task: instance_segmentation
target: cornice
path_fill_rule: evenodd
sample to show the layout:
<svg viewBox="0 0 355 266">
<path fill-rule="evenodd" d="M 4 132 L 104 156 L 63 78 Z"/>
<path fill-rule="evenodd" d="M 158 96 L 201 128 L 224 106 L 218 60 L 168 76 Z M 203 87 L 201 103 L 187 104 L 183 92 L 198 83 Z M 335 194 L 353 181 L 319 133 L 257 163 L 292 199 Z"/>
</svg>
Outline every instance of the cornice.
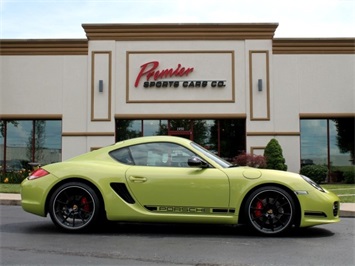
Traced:
<svg viewBox="0 0 355 266">
<path fill-rule="evenodd" d="M 273 41 L 273 54 L 355 54 L 355 38 L 302 38 L 275 38 Z"/>
<path fill-rule="evenodd" d="M 61 120 L 62 118 L 62 114 L 0 114 L 0 119 L 9 120 L 21 120 L 30 119 L 49 120 Z"/>
<path fill-rule="evenodd" d="M 273 38 L 278 23 L 241 23 L 239 24 L 82 24 L 88 39 L 0 39 L 0 55 L 88 55 L 88 51 L 89 41 L 94 40 L 136 41 L 151 40 L 241 40 L 269 39 L 273 41 L 273 54 L 355 54 L 355 38 Z"/>
<path fill-rule="evenodd" d="M 329 119 L 329 118 L 333 119 L 334 118 L 355 118 L 355 113 L 300 113 L 299 115 L 300 119 L 320 119 L 324 118 Z"/>
<path fill-rule="evenodd" d="M 134 114 L 115 114 L 115 119 L 135 119 L 133 120 L 140 119 L 182 119 L 186 118 L 193 119 L 234 119 L 245 118 L 247 117 L 245 113 L 233 114 L 204 114 L 200 113 L 192 114 L 141 114 L 138 113 Z"/>
<path fill-rule="evenodd" d="M 19 40 L 13 39 L 2 39 L 0 42 L 0 55 L 88 55 L 88 41 L 85 39 L 69 39 L 65 40 L 61 39 L 29 39 L 27 40 L 23 39 Z"/>
<path fill-rule="evenodd" d="M 87 36 L 88 40 L 115 40 L 119 41 L 148 40 L 234 40 L 257 39 L 272 39 L 276 29 L 278 27 L 278 23 L 237 23 L 235 24 L 82 24 Z"/>
</svg>

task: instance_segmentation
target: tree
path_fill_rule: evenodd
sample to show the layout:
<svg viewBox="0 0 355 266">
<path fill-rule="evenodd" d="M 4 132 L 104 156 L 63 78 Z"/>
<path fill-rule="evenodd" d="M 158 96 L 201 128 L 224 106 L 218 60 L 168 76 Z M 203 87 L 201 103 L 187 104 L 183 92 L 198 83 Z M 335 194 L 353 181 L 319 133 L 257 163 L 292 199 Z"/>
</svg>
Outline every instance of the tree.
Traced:
<svg viewBox="0 0 355 266">
<path fill-rule="evenodd" d="M 121 119 L 123 120 L 116 120 L 116 130 L 117 134 L 116 137 L 116 141 L 120 141 L 133 138 L 140 137 L 142 136 L 141 128 L 138 129 L 132 128 L 132 126 L 134 122 L 134 120 L 127 120 Z"/>
<path fill-rule="evenodd" d="M 287 165 L 285 164 L 285 160 L 282 153 L 282 149 L 277 140 L 273 138 L 269 142 L 266 147 L 264 151 L 264 156 L 266 160 L 266 168 L 269 169 L 281 170 L 286 171 L 287 169 Z"/>
<path fill-rule="evenodd" d="M 10 123 L 14 125 L 16 128 L 18 125 L 18 121 L 13 120 L 9 120 L 5 121 L 6 120 L 0 120 L 0 133 L 2 137 L 5 137 L 5 127 L 6 123 Z"/>
<path fill-rule="evenodd" d="M 28 138 L 27 145 L 27 149 L 26 154 L 29 160 L 29 161 L 40 162 L 44 159 L 43 149 L 44 149 L 46 134 L 46 121 L 42 120 L 36 120 L 38 121 L 34 121 L 34 126 L 31 131 L 31 133 Z M 33 155 L 33 150 L 35 151 L 34 156 Z"/>
<path fill-rule="evenodd" d="M 333 120 L 335 123 L 337 131 L 337 143 L 341 153 L 345 153 L 350 152 L 350 153 L 352 164 L 355 164 L 354 158 L 355 156 L 355 142 L 354 144 L 355 136 L 355 127 L 354 129 L 355 122 L 355 118 L 338 118 L 340 119 L 335 119 Z"/>
</svg>

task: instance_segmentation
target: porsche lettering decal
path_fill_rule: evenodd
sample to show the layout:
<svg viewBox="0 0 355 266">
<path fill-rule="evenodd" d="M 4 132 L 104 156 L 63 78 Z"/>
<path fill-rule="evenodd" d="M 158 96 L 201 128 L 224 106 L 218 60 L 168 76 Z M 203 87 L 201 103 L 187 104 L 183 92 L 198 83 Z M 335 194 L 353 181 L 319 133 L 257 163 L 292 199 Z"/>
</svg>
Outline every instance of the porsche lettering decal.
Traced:
<svg viewBox="0 0 355 266">
<path fill-rule="evenodd" d="M 234 209 L 222 208 L 218 208 L 200 207 L 196 207 L 176 206 L 144 206 L 150 211 L 162 213 L 174 213 L 189 214 L 196 213 L 194 214 L 216 213 L 220 214 L 225 213 L 234 213 Z"/>
<path fill-rule="evenodd" d="M 170 212 L 187 213 L 204 213 L 206 212 L 206 208 L 196 207 L 178 207 L 162 206 L 158 206 L 156 211 L 161 212 Z"/>
</svg>

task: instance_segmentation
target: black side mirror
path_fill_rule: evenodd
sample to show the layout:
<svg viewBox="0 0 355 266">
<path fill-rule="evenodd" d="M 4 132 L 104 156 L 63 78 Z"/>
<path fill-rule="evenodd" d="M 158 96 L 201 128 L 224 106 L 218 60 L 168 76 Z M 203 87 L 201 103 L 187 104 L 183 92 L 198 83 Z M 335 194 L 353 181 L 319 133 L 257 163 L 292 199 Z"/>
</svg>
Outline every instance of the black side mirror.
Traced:
<svg viewBox="0 0 355 266">
<path fill-rule="evenodd" d="M 207 168 L 209 167 L 209 164 L 200 158 L 195 156 L 188 158 L 188 165 L 192 167 Z"/>
</svg>

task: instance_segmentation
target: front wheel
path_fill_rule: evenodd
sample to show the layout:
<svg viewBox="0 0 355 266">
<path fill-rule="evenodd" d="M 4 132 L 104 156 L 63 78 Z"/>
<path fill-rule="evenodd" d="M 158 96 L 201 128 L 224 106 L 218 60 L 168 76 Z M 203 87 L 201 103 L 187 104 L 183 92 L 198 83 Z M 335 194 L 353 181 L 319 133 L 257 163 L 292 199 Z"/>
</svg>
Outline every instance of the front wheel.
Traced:
<svg viewBox="0 0 355 266">
<path fill-rule="evenodd" d="M 248 225 L 257 231 L 264 234 L 273 235 L 284 233 L 292 226 L 295 215 L 295 205 L 293 200 L 289 193 L 282 188 L 271 186 L 262 187 L 253 192 L 247 199 L 245 207 L 245 214 L 247 218 Z"/>
<path fill-rule="evenodd" d="M 99 217 L 100 203 L 98 198 L 94 190 L 86 184 L 79 182 L 71 182 L 62 185 L 54 191 L 54 192 L 51 196 L 49 204 L 49 214 L 54 224 L 60 228 L 69 231 L 83 231 L 92 227 L 97 221 Z"/>
</svg>

